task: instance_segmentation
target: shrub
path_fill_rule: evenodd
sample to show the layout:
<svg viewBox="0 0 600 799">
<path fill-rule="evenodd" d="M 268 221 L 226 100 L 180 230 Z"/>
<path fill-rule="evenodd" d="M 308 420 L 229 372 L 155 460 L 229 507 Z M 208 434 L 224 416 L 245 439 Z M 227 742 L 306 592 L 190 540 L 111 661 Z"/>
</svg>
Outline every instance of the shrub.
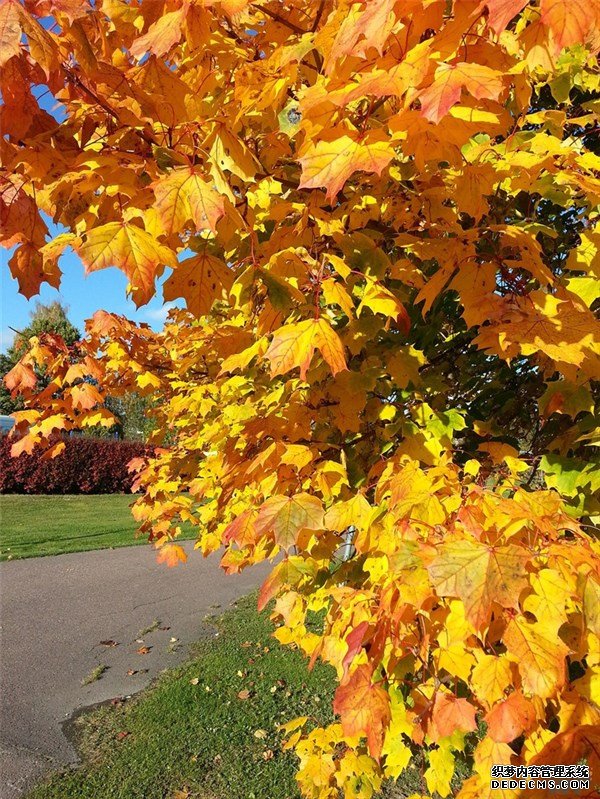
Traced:
<svg viewBox="0 0 600 799">
<path fill-rule="evenodd" d="M 78 494 L 119 493 L 131 491 L 134 476 L 128 472 L 128 463 L 134 458 L 147 454 L 149 448 L 141 443 L 81 437 L 64 437 L 65 448 L 60 455 L 52 459 L 44 458 L 42 451 L 37 449 L 31 454 L 22 454 L 14 459 L 9 453 L 15 438 L 6 435 L 0 439 L 0 493 L 35 494 Z"/>
</svg>

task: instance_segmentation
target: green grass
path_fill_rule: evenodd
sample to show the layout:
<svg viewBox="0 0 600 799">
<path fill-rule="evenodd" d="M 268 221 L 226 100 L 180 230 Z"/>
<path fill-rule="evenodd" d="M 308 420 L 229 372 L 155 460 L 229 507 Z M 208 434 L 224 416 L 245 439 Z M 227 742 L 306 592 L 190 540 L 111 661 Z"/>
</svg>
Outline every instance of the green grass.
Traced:
<svg viewBox="0 0 600 799">
<path fill-rule="evenodd" d="M 120 706 L 106 705 L 80 717 L 75 724 L 83 764 L 55 775 L 28 795 L 28 799 L 179 799 L 298 799 L 295 780 L 296 757 L 282 750 L 277 725 L 298 715 L 313 715 L 318 722 L 329 722 L 334 681 L 333 669 L 318 664 L 311 673 L 300 653 L 280 646 L 270 635 L 272 627 L 267 614 L 257 614 L 255 597 L 246 598 L 217 622 L 219 635 L 199 644 L 189 663 L 163 674 L 151 688 Z M 248 698 L 237 696 L 247 690 Z"/>
<path fill-rule="evenodd" d="M 108 666 L 104 664 L 98 664 L 80 683 L 85 686 L 97 681 L 101 678 L 108 668 Z"/>
<path fill-rule="evenodd" d="M 131 495 L 31 495 L 0 495 L 0 560 L 4 560 L 133 545 L 148 542 L 145 537 L 135 538 L 136 525 L 129 508 L 135 498 Z"/>
</svg>

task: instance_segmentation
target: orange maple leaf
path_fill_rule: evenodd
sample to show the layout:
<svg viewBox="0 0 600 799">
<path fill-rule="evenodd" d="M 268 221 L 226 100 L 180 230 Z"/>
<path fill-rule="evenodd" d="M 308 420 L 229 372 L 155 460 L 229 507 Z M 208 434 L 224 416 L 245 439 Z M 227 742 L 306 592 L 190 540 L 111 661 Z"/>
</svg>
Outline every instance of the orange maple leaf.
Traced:
<svg viewBox="0 0 600 799">
<path fill-rule="evenodd" d="M 591 3 L 586 0 L 541 0 L 540 6 L 542 22 L 550 28 L 554 40 L 558 49 L 584 43 L 587 38 L 600 24 L 600 6 L 597 1 Z"/>
<path fill-rule="evenodd" d="M 552 739 L 529 761 L 534 764 L 573 764 L 583 759 L 587 760 L 591 769 L 593 781 L 597 782 L 600 777 L 600 727 L 596 725 L 583 725 L 559 734 Z"/>
<path fill-rule="evenodd" d="M 157 563 L 165 563 L 169 567 L 174 567 L 187 561 L 187 554 L 182 546 L 174 543 L 168 543 L 161 546 L 157 553 Z"/>
<path fill-rule="evenodd" d="M 88 410 L 98 405 L 103 403 L 103 398 L 96 387 L 89 383 L 84 382 L 72 387 L 69 392 L 72 400 L 73 407 L 85 410 Z"/>
<path fill-rule="evenodd" d="M 312 361 L 315 351 L 319 350 L 334 375 L 347 368 L 345 359 L 343 346 L 339 337 L 327 320 L 321 317 L 283 326 L 276 331 L 265 356 L 271 362 L 271 376 L 282 375 L 299 366 L 301 379 L 305 381 L 308 369 Z"/>
<path fill-rule="evenodd" d="M 35 388 L 37 384 L 37 378 L 32 367 L 20 361 L 4 376 L 4 383 L 11 392 L 22 391 Z"/>
<path fill-rule="evenodd" d="M 437 742 L 441 739 L 451 735 L 456 731 L 465 732 L 473 731 L 478 728 L 475 720 L 476 708 L 464 698 L 458 698 L 451 694 L 438 691 L 435 697 L 429 731 L 433 741 Z"/>
<path fill-rule="evenodd" d="M 204 252 L 186 259 L 178 264 L 163 285 L 163 296 L 166 301 L 172 301 L 178 298 L 184 298 L 189 311 L 197 317 L 208 313 L 216 300 L 225 298 L 234 280 L 234 274 L 223 261 L 207 252 Z"/>
<path fill-rule="evenodd" d="M 20 50 L 21 31 L 20 18 L 21 11 L 19 3 L 14 0 L 6 0 L 0 7 L 0 67 L 4 66 L 8 60 L 14 56 L 19 54 Z"/>
<path fill-rule="evenodd" d="M 491 28 L 498 34 L 505 30 L 508 24 L 517 14 L 521 12 L 528 2 L 528 0 L 488 0 L 487 4 L 489 12 L 488 18 L 488 22 Z"/>
<path fill-rule="evenodd" d="M 182 35 L 182 26 L 188 11 L 188 3 L 183 3 L 180 8 L 160 16 L 148 29 L 144 35 L 136 39 L 130 48 L 130 52 L 134 57 L 139 58 L 150 52 L 158 56 L 166 54 L 174 45 L 178 43 Z"/>
<path fill-rule="evenodd" d="M 501 73 L 484 65 L 463 62 L 452 64 L 444 63 L 440 64 L 436 71 L 433 83 L 426 89 L 420 93 L 421 109 L 422 115 L 431 122 L 438 123 L 448 112 L 452 106 L 459 102 L 463 87 L 476 99 L 497 99 L 504 88 L 504 84 Z"/>
<path fill-rule="evenodd" d="M 338 687 L 335 693 L 333 708 L 335 713 L 340 715 L 343 732 L 348 736 L 366 736 L 370 754 L 376 759 L 380 756 L 385 732 L 390 720 L 390 701 L 389 696 L 382 683 L 372 683 L 373 671 L 370 665 L 362 664 L 353 671 L 345 682 Z"/>
<path fill-rule="evenodd" d="M 487 714 L 484 718 L 488 726 L 488 733 L 494 741 L 508 744 L 530 728 L 536 717 L 534 705 L 519 691 L 515 691 L 507 698 L 497 703 Z"/>
</svg>

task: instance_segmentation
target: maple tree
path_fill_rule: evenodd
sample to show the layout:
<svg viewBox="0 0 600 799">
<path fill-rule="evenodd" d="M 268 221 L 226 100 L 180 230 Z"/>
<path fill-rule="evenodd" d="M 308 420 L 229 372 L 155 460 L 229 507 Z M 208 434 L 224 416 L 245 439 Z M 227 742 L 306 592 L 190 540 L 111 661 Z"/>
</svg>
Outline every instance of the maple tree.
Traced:
<svg viewBox="0 0 600 799">
<path fill-rule="evenodd" d="M 151 398 L 156 455 L 135 463 L 140 494 L 133 513 L 169 565 L 187 558 L 176 540 L 182 521 L 198 527 L 198 548 L 206 554 L 225 546 L 222 564 L 229 572 L 278 558 L 260 593 L 261 608 L 275 599 L 276 639 L 332 664 L 340 681 L 333 707 L 340 720 L 323 729 L 302 718 L 284 727 L 300 760 L 298 782 L 305 797 L 367 799 L 406 769 L 417 750 L 424 757 L 423 791 L 449 796 L 457 759 L 467 759 L 473 771 L 457 793 L 463 799 L 488 796 L 491 764 L 570 763 L 588 757 L 594 783 L 600 782 L 600 587 L 597 413 L 600 337 L 597 317 L 600 263 L 598 118 L 600 5 L 580 0 L 319 0 L 207 0 L 171 1 L 4 0 L 0 6 L 0 65 L 2 69 L 2 245 L 12 249 L 10 267 L 26 297 L 60 281 L 59 257 L 70 246 L 90 272 L 115 265 L 124 271 L 135 303 L 147 303 L 162 275 L 165 300 L 183 300 L 160 333 L 104 311 L 94 314 L 81 341 L 69 347 L 56 336 L 37 337 L 6 381 L 24 399 L 13 454 L 45 446 L 49 457 L 61 455 L 55 432 L 114 424 L 104 399 L 131 392 Z M 34 369 L 44 367 L 51 381 L 37 392 Z M 314 612 L 324 617 L 321 633 L 307 623 Z M 60 231 L 49 235 L 48 216 Z"/>
</svg>

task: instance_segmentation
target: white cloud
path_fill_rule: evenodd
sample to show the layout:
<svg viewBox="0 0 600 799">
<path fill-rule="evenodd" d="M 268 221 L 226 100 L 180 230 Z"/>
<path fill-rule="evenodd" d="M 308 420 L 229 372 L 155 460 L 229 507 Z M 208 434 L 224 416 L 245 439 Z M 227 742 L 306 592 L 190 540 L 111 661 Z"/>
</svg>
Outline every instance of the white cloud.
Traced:
<svg viewBox="0 0 600 799">
<path fill-rule="evenodd" d="M 172 302 L 168 302 L 157 308 L 149 309 L 145 309 L 139 312 L 141 316 L 143 316 L 146 321 L 164 324 L 167 318 L 169 312 L 172 308 L 176 307 L 176 303 Z"/>
</svg>

